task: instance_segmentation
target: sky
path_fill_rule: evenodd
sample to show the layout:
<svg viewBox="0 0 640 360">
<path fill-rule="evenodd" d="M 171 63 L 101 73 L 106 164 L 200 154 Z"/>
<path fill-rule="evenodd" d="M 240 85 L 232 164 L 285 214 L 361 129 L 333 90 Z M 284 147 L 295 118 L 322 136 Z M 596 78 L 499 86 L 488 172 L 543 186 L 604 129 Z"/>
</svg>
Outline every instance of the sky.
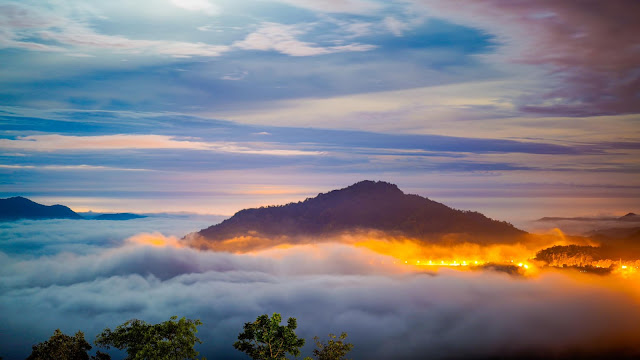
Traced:
<svg viewBox="0 0 640 360">
<path fill-rule="evenodd" d="M 639 4 L 636 0 L 595 1 L 414 0 L 392 1 L 356 0 L 266 0 L 22 1 L 0 0 L 0 197 L 23 195 L 44 204 L 62 203 L 78 211 L 190 212 L 228 216 L 243 208 L 297 201 L 365 179 L 391 181 L 407 192 L 421 195 L 457 208 L 481 211 L 491 217 L 516 223 L 545 216 L 578 216 L 640 212 L 640 43 Z"/>
</svg>

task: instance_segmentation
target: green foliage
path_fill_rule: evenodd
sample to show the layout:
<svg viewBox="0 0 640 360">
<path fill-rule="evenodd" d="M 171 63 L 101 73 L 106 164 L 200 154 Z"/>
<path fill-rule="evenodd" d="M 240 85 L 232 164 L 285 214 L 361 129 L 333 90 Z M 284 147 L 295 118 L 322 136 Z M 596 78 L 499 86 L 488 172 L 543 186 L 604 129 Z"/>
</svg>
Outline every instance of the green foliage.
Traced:
<svg viewBox="0 0 640 360">
<path fill-rule="evenodd" d="M 198 352 L 194 350 L 195 343 L 201 343 L 200 339 L 196 336 L 197 326 L 202 325 L 202 321 L 182 318 L 178 320 L 176 315 L 169 320 L 159 324 L 149 324 L 141 320 L 135 319 L 130 320 L 120 325 L 113 330 L 106 328 L 101 334 L 97 335 L 95 342 L 97 346 L 108 348 L 113 347 L 127 352 L 126 360 L 172 360 L 197 359 Z"/>
<path fill-rule="evenodd" d="M 32 346 L 32 353 L 26 360 L 89 360 L 89 356 L 86 352 L 93 347 L 85 340 L 83 332 L 78 331 L 73 337 L 62 333 L 60 329 L 56 329 L 50 339 L 41 343 Z"/>
<path fill-rule="evenodd" d="M 345 340 L 347 337 L 347 333 L 343 332 L 338 338 L 333 334 L 329 334 L 329 340 L 325 343 L 326 342 L 321 342 L 317 336 L 314 337 L 315 344 L 318 348 L 313 350 L 313 355 L 319 360 L 344 360 L 347 353 L 352 350 L 353 344 L 346 342 Z"/>
<path fill-rule="evenodd" d="M 297 327 L 297 322 L 295 318 L 288 318 L 286 326 L 281 326 L 282 316 L 275 312 L 270 319 L 266 314 L 260 316 L 253 322 L 245 323 L 243 332 L 238 335 L 238 341 L 233 344 L 234 348 L 240 351 L 247 353 L 252 359 L 259 360 L 279 360 L 286 359 L 286 354 L 288 353 L 296 357 L 300 355 L 300 347 L 304 346 L 305 340 L 297 337 L 294 331 Z"/>
<path fill-rule="evenodd" d="M 91 360 L 111 360 L 111 359 L 110 355 L 100 352 L 102 351 L 97 351 L 95 356 L 93 356 L 92 355 Z"/>
</svg>

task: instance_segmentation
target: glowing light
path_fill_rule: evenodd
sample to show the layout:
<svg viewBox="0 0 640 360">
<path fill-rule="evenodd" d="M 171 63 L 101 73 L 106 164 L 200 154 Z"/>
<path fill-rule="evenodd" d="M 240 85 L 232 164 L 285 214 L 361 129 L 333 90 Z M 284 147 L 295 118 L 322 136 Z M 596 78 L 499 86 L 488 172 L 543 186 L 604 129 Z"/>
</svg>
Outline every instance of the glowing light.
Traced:
<svg viewBox="0 0 640 360">
<path fill-rule="evenodd" d="M 519 263 L 518 266 L 519 267 L 523 267 L 523 263 Z"/>
<path fill-rule="evenodd" d="M 529 267 L 526 263 L 524 266 L 525 269 L 528 269 Z"/>
</svg>

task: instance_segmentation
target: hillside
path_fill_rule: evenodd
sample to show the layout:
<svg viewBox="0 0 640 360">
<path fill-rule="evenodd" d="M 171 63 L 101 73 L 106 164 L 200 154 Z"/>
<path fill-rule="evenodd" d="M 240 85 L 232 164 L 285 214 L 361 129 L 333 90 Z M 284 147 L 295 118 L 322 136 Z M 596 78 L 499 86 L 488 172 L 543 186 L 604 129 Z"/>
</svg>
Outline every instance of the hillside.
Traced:
<svg viewBox="0 0 640 360">
<path fill-rule="evenodd" d="M 22 219 L 83 219 L 82 217 L 67 207 L 62 205 L 54 205 L 48 206 L 37 203 L 23 197 L 11 197 L 13 198 L 0 199 L 0 221 L 8 221 Z"/>
<path fill-rule="evenodd" d="M 527 234 L 507 223 L 490 219 L 477 212 L 455 210 L 442 204 L 417 195 L 404 194 L 396 185 L 384 182 L 363 181 L 343 189 L 331 191 L 303 201 L 280 206 L 274 206 L 242 210 L 221 223 L 202 230 L 197 233 L 202 241 L 220 241 L 245 236 L 270 238 L 277 237 L 329 236 L 341 233 L 362 230 L 376 230 L 398 236 L 404 236 L 419 239 L 431 239 L 448 234 L 463 234 L 478 240 L 497 242 Z"/>
</svg>

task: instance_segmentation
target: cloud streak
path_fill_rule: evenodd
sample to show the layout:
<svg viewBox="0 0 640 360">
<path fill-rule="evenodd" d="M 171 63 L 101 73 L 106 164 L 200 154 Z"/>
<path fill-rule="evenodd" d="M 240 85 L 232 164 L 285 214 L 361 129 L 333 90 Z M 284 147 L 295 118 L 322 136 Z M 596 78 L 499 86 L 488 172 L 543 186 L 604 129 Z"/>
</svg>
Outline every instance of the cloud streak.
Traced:
<svg viewBox="0 0 640 360">
<path fill-rule="evenodd" d="M 156 135 L 128 135 L 124 134 L 96 136 L 71 136 L 52 134 L 50 135 L 33 135 L 21 137 L 14 139 L 0 139 L 0 148 L 16 150 L 43 151 L 110 150 L 135 149 L 166 149 L 201 150 L 232 153 L 281 156 L 315 156 L 322 155 L 322 152 L 267 148 L 272 146 L 264 143 L 261 149 L 257 143 L 242 145 L 231 142 L 204 142 L 191 139 L 178 139 L 172 136 Z"/>
</svg>

